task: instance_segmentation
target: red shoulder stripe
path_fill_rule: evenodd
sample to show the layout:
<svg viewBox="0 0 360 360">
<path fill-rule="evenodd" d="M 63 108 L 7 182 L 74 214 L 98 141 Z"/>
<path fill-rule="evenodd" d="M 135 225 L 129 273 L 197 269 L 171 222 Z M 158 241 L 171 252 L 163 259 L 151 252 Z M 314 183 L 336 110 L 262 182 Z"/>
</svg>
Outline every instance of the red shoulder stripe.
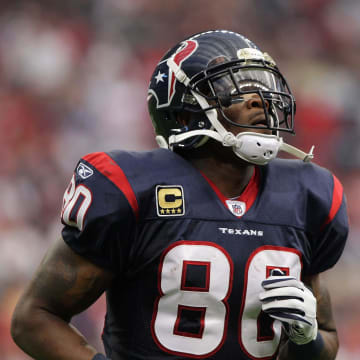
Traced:
<svg viewBox="0 0 360 360">
<path fill-rule="evenodd" d="M 115 185 L 120 189 L 127 199 L 134 212 L 136 218 L 138 218 L 139 212 L 139 208 L 137 200 L 134 192 L 126 176 L 121 168 L 114 161 L 110 156 L 103 152 L 97 152 L 89 154 L 82 158 L 89 163 L 105 176 Z"/>
<path fill-rule="evenodd" d="M 333 175 L 334 186 L 333 190 L 332 203 L 329 213 L 322 227 L 323 228 L 333 220 L 340 207 L 342 203 L 343 195 L 343 189 L 342 185 L 335 175 Z"/>
</svg>

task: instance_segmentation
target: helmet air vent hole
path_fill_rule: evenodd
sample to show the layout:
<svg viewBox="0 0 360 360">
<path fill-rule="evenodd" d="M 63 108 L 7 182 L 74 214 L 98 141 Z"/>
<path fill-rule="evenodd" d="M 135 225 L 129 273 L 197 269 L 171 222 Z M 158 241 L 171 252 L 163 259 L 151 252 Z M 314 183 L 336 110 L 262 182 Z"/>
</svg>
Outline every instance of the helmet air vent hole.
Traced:
<svg viewBox="0 0 360 360">
<path fill-rule="evenodd" d="M 261 147 L 261 145 L 258 141 L 257 144 L 256 142 L 257 146 Z"/>
</svg>

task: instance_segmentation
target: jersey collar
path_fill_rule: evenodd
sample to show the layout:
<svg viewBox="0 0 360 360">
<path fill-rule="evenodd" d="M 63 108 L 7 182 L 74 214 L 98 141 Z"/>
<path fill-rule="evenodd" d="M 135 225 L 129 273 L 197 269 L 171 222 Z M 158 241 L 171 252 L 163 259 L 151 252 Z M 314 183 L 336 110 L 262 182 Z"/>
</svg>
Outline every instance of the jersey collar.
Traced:
<svg viewBox="0 0 360 360">
<path fill-rule="evenodd" d="M 260 171 L 258 167 L 259 166 L 255 166 L 255 170 L 249 182 L 243 191 L 240 196 L 231 199 L 223 195 L 219 189 L 207 176 L 202 173 L 202 175 L 211 187 L 217 196 L 227 209 L 237 217 L 240 218 L 248 211 L 254 203 L 260 188 Z M 245 208 L 241 215 L 235 215 L 234 211 L 231 211 L 229 205 L 230 200 L 235 206 L 237 202 L 245 204 Z"/>
</svg>

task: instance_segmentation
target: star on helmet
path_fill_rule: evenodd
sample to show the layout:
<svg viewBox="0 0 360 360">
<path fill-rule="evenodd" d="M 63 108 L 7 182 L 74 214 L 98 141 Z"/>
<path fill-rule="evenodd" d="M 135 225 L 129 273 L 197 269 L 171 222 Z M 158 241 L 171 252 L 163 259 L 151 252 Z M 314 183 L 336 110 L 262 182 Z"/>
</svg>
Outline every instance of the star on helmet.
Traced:
<svg viewBox="0 0 360 360">
<path fill-rule="evenodd" d="M 156 81 L 156 85 L 157 84 L 160 82 L 164 82 L 164 77 L 165 79 L 166 75 L 165 73 L 161 73 L 160 70 L 159 70 L 157 75 L 154 77 Z"/>
</svg>

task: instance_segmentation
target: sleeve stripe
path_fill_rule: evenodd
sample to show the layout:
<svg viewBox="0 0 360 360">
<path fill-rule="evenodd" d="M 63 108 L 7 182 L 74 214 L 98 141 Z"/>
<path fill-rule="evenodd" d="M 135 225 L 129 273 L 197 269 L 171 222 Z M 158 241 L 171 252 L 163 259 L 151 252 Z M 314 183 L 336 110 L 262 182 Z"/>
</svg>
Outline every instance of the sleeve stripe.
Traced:
<svg viewBox="0 0 360 360">
<path fill-rule="evenodd" d="M 343 189 L 342 185 L 335 175 L 333 175 L 334 186 L 333 190 L 332 203 L 329 213 L 322 227 L 322 228 L 331 222 L 334 218 L 340 207 L 342 203 L 343 195 Z"/>
<path fill-rule="evenodd" d="M 126 176 L 121 168 L 114 161 L 110 156 L 103 152 L 97 152 L 86 155 L 83 159 L 94 167 L 101 173 L 106 177 L 116 186 L 120 189 L 127 199 L 134 212 L 136 218 L 138 218 L 139 212 L 139 208 L 137 200 L 134 192 Z"/>
</svg>

